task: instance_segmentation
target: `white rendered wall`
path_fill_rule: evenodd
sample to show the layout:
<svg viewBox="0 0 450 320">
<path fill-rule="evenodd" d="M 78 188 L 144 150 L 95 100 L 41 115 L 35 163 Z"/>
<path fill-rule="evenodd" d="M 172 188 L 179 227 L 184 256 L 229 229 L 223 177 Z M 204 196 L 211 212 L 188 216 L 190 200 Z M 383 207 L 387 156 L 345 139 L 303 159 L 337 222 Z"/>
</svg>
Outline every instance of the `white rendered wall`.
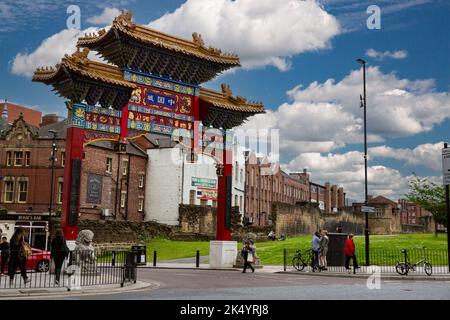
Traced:
<svg viewBox="0 0 450 320">
<path fill-rule="evenodd" d="M 148 155 L 147 174 L 146 173 L 145 221 L 154 221 L 169 225 L 178 225 L 178 208 L 180 201 L 181 176 L 182 174 L 181 151 L 177 148 L 168 148 L 164 149 L 151 149 L 147 150 Z"/>
</svg>

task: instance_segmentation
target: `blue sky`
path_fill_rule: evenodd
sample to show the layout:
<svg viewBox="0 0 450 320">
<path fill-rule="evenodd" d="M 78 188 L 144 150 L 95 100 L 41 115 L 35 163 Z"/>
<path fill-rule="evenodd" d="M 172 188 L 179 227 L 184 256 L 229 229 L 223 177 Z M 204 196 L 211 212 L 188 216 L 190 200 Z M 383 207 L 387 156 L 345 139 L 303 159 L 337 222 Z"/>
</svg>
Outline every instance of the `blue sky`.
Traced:
<svg viewBox="0 0 450 320">
<path fill-rule="evenodd" d="M 356 57 L 368 60 L 368 129 L 370 135 L 370 191 L 374 194 L 383 194 L 396 199 L 406 192 L 408 179 L 413 171 L 438 182 L 441 174 L 439 169 L 440 147 L 437 143 L 450 139 L 450 31 L 450 2 L 443 0 L 400 0 L 396 1 L 334 0 L 311 1 L 289 0 L 272 1 L 262 0 L 157 0 L 145 1 L 107 0 L 96 6 L 89 1 L 36 1 L 32 3 L 6 0 L 0 3 L 0 78 L 0 98 L 37 108 L 44 112 L 56 112 L 65 116 L 64 100 L 53 95 L 49 87 L 31 82 L 29 73 L 36 64 L 53 60 L 39 50 L 46 39 L 58 33 L 63 42 L 70 38 L 63 31 L 66 27 L 66 9 L 69 4 L 78 4 L 81 10 L 81 29 L 104 27 L 107 23 L 93 23 L 95 18 L 118 9 L 133 10 L 135 22 L 185 37 L 196 31 L 202 33 L 205 42 L 240 55 L 244 67 L 204 85 L 219 90 L 221 82 L 229 83 L 234 93 L 263 102 L 271 112 L 249 122 L 247 126 L 280 129 L 281 161 L 287 170 L 296 171 L 307 167 L 316 181 L 342 184 L 352 198 L 362 198 L 361 153 L 363 149 L 360 124 L 362 111 L 359 107 L 359 97 L 362 87 L 355 86 L 355 79 L 361 79 Z M 366 28 L 367 7 L 374 4 L 381 8 L 381 30 L 370 30 Z M 237 29 L 242 23 L 244 30 Z"/>
</svg>

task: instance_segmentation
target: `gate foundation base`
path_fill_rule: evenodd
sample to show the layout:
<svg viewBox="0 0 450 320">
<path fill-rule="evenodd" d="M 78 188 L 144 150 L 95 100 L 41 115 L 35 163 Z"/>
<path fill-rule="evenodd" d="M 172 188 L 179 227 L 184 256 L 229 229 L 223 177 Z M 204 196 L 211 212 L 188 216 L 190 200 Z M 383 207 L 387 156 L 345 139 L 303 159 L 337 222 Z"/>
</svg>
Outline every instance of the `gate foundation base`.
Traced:
<svg viewBox="0 0 450 320">
<path fill-rule="evenodd" d="M 214 240 L 216 241 L 210 241 L 210 260 L 209 262 L 210 268 L 218 269 L 233 268 L 236 260 L 237 254 L 237 241 L 220 241 Z"/>
</svg>

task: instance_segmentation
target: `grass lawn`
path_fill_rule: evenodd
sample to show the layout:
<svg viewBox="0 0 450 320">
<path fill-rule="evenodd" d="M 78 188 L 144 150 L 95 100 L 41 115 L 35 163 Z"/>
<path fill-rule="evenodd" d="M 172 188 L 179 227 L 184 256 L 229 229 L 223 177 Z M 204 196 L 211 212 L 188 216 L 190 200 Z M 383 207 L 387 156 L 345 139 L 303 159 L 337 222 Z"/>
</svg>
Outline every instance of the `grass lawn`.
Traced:
<svg viewBox="0 0 450 320">
<path fill-rule="evenodd" d="M 447 246 L 446 234 L 439 234 L 437 238 L 432 234 L 403 234 L 399 235 L 370 236 L 370 248 L 374 255 L 382 251 L 392 251 L 392 260 L 397 260 L 398 254 L 402 248 L 415 249 L 425 246 L 431 250 L 445 250 Z M 147 261 L 152 261 L 153 257 L 153 251 L 157 250 L 157 260 L 170 260 L 184 258 L 195 257 L 196 250 L 200 250 L 200 255 L 209 255 L 209 241 L 188 242 L 180 241 L 173 241 L 165 239 L 150 239 L 147 244 Z M 311 235 L 293 238 L 289 238 L 284 241 L 269 241 L 256 243 L 257 250 L 257 254 L 260 258 L 262 264 L 283 264 L 283 249 L 287 249 L 289 256 L 299 249 L 306 249 L 310 247 Z M 364 251 L 364 236 L 355 236 L 355 242 L 358 252 Z M 238 248 L 241 248 L 242 244 L 238 244 Z M 416 257 L 411 257 L 413 261 Z"/>
</svg>

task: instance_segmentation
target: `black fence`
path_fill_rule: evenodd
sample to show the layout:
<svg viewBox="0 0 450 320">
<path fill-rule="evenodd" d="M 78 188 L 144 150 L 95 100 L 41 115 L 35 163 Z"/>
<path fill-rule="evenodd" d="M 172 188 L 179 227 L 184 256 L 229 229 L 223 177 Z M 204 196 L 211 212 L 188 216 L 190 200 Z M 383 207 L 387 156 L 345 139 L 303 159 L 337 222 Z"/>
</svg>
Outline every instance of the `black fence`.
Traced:
<svg viewBox="0 0 450 320">
<path fill-rule="evenodd" d="M 428 274 L 449 274 L 449 268 L 447 250 L 415 248 L 403 250 L 399 249 L 370 249 L 370 262 L 369 266 L 366 265 L 364 248 L 359 248 L 355 250 L 355 255 L 356 265 L 354 259 L 349 259 L 348 270 L 346 266 L 346 257 L 342 248 L 330 248 L 327 253 L 327 271 L 320 268 L 314 269 L 315 272 L 334 272 L 369 273 L 375 272 L 400 274 L 405 275 L 419 274 L 423 275 Z M 312 262 L 313 256 L 311 249 L 292 250 L 284 249 L 284 271 L 290 271 L 313 272 Z M 367 268 L 372 266 L 372 271 Z"/>
<path fill-rule="evenodd" d="M 127 282 L 137 282 L 137 256 L 135 252 L 127 251 L 116 251 L 103 249 L 94 251 L 71 251 L 64 260 L 64 253 L 60 263 L 51 257 L 50 252 L 33 250 L 32 254 L 27 259 L 19 258 L 18 252 L 3 253 L 1 256 L 2 274 L 0 278 L 0 289 L 46 288 L 66 288 L 70 290 L 88 286 L 120 284 L 122 286 Z M 9 271 L 14 267 L 14 272 Z M 58 271 L 60 265 L 60 273 Z"/>
</svg>

